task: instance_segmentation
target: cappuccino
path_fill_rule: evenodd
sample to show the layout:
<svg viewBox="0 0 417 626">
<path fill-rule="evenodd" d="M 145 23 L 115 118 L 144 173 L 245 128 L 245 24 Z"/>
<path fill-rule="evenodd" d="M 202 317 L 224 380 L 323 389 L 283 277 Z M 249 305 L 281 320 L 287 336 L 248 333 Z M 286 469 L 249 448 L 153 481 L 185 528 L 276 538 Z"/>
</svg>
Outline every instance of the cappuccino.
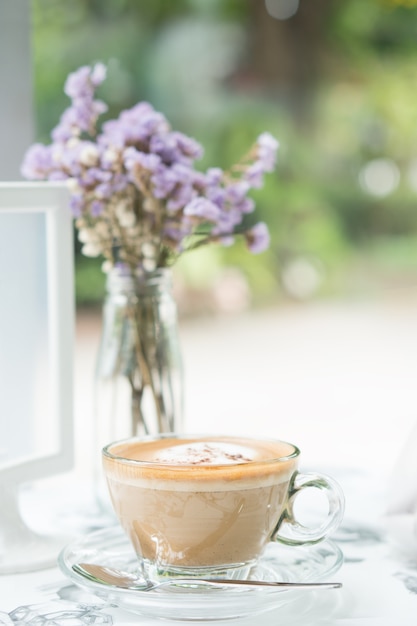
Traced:
<svg viewBox="0 0 417 626">
<path fill-rule="evenodd" d="M 297 469 L 298 448 L 285 442 L 228 437 L 182 437 L 168 436 L 154 439 L 130 440 L 113 444 L 104 449 L 104 469 L 114 509 L 141 561 L 155 566 L 160 574 L 166 571 L 170 573 L 195 572 L 199 574 L 213 571 L 217 573 L 244 566 L 248 568 L 259 556 L 278 528 L 281 517 L 286 507 L 290 481 Z"/>
</svg>

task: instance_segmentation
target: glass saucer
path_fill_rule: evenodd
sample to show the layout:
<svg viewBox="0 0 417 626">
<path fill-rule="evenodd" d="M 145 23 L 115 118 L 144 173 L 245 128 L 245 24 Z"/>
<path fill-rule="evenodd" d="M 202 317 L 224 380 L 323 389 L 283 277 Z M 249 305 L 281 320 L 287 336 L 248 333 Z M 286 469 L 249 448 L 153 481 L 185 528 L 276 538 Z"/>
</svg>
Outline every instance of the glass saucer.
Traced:
<svg viewBox="0 0 417 626">
<path fill-rule="evenodd" d="M 160 619 L 187 620 L 219 620 L 250 616 L 283 607 L 302 598 L 306 602 L 306 593 L 311 600 L 314 594 L 329 592 L 264 588 L 236 588 L 178 589 L 174 591 L 166 589 L 151 591 L 129 590 L 112 587 L 86 579 L 71 568 L 73 564 L 83 562 L 96 563 L 134 572 L 139 568 L 137 558 L 123 530 L 117 526 L 91 533 L 70 543 L 59 555 L 58 564 L 62 572 L 78 586 L 88 590 L 111 604 L 128 611 Z M 343 556 L 339 546 L 328 540 L 319 544 L 294 547 L 271 542 L 250 577 L 254 579 L 280 581 L 317 582 L 327 580 L 340 568 L 343 562 Z"/>
</svg>

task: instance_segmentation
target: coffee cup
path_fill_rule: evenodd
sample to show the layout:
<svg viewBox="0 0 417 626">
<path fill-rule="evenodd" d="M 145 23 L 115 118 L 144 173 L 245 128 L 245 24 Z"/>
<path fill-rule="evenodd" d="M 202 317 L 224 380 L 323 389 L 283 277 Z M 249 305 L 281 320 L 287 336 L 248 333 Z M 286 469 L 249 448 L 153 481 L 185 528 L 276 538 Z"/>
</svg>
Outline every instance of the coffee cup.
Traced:
<svg viewBox="0 0 417 626">
<path fill-rule="evenodd" d="M 103 449 L 103 466 L 114 510 L 137 555 L 145 578 L 156 581 L 166 577 L 245 578 L 262 555 L 269 542 L 274 541 L 295 546 L 320 542 L 340 525 L 344 508 L 344 497 L 340 487 L 332 478 L 319 474 L 298 472 L 300 451 L 295 445 L 277 440 L 227 436 L 163 434 L 153 437 L 133 438 L 111 443 Z M 293 508 L 297 494 L 310 488 L 319 489 L 327 495 L 328 513 L 318 527 L 308 527 L 297 521 Z"/>
</svg>

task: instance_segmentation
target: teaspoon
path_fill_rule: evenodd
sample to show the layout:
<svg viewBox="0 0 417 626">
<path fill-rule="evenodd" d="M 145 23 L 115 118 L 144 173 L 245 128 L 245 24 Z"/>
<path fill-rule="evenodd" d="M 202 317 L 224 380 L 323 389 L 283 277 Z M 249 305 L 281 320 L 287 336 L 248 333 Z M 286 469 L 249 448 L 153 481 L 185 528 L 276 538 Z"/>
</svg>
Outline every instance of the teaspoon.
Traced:
<svg viewBox="0 0 417 626">
<path fill-rule="evenodd" d="M 144 591 L 149 591 L 169 587 L 177 590 L 184 587 L 198 591 L 199 587 L 221 588 L 225 586 L 242 586 L 253 587 L 262 586 L 262 587 L 312 590 L 338 588 L 342 587 L 342 583 L 334 582 L 312 583 L 279 582 L 255 580 L 211 579 L 192 579 L 182 578 L 172 579 L 156 583 L 149 582 L 131 573 L 114 568 L 92 563 L 78 563 L 71 566 L 77 574 L 81 575 L 91 581 L 119 588 L 126 589 Z"/>
</svg>

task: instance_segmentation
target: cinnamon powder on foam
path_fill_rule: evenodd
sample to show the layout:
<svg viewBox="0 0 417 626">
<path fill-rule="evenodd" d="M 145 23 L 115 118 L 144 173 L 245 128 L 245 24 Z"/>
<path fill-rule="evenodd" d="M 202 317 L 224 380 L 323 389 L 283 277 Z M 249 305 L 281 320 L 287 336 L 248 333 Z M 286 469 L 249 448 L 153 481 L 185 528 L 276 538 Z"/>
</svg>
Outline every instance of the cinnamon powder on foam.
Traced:
<svg viewBox="0 0 417 626">
<path fill-rule="evenodd" d="M 284 482 L 290 478 L 297 466 L 297 456 L 294 447 L 283 442 L 263 441 L 222 437 L 223 438 L 165 439 L 156 441 L 121 443 L 111 448 L 111 453 L 115 458 L 104 457 L 104 466 L 108 477 L 118 481 L 133 484 L 142 484 L 151 481 L 153 488 L 196 490 L 196 482 L 201 482 L 204 489 L 224 489 L 226 485 L 236 484 L 236 488 L 247 488 Z"/>
</svg>

